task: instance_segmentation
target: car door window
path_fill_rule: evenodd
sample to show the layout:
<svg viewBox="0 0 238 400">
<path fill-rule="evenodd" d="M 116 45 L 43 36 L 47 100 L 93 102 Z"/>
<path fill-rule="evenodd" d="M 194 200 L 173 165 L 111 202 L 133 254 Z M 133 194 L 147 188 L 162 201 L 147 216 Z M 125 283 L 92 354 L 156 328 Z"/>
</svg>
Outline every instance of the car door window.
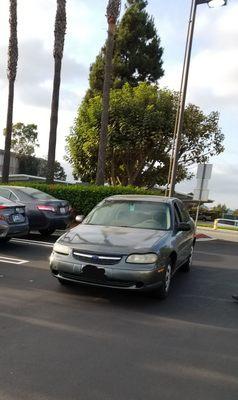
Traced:
<svg viewBox="0 0 238 400">
<path fill-rule="evenodd" d="M 1 187 L 0 192 L 0 196 L 1 196 L 7 199 L 10 199 L 10 194 L 12 193 L 8 190 L 6 189 L 2 189 Z"/>
<path fill-rule="evenodd" d="M 183 204 L 179 204 L 178 206 L 179 208 L 182 220 L 182 222 L 188 222 L 190 221 L 190 217 L 188 212 Z"/>
<path fill-rule="evenodd" d="M 180 211 L 176 203 L 174 203 L 174 210 L 175 220 L 175 224 L 176 228 L 178 226 L 181 221 L 182 223 L 182 219 Z"/>
<path fill-rule="evenodd" d="M 10 200 L 15 201 L 17 201 L 18 200 L 14 193 L 10 192 L 10 198 L 9 196 Z"/>
</svg>

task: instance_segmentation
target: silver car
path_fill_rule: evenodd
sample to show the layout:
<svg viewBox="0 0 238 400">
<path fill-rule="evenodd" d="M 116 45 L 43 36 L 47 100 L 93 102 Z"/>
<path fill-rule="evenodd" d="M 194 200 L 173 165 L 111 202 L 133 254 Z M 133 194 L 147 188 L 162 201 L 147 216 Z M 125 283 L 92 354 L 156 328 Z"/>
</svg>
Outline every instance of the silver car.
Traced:
<svg viewBox="0 0 238 400">
<path fill-rule="evenodd" d="M 28 234 L 29 228 L 28 220 L 25 213 L 25 206 L 21 204 L 17 204 L 0 196 L 0 243 L 9 241 L 12 237 L 16 237 L 23 236 Z"/>
<path fill-rule="evenodd" d="M 166 198 L 158 196 L 126 195 L 108 197 L 94 208 L 82 223 L 61 236 L 55 244 L 50 260 L 50 267 L 53 275 L 58 279 L 61 284 L 76 282 L 81 284 L 140 291 L 153 291 L 159 298 L 164 298 L 168 295 L 171 278 L 177 269 L 181 267 L 185 271 L 189 271 L 195 242 L 195 230 L 193 222 L 181 201 L 174 198 Z"/>
</svg>

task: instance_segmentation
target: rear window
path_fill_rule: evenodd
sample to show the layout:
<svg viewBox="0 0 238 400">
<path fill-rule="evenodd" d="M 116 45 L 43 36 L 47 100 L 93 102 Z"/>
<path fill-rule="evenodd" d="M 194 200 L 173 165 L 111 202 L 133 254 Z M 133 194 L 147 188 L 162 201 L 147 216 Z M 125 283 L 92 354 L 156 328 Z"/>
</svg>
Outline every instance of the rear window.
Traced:
<svg viewBox="0 0 238 400">
<path fill-rule="evenodd" d="M 0 206 L 15 206 L 15 204 L 11 201 L 1 196 L 0 197 Z"/>
<path fill-rule="evenodd" d="M 54 197 L 48 194 L 43 192 L 36 189 L 30 188 L 24 188 L 22 189 L 18 189 L 19 192 L 21 192 L 21 194 L 24 194 L 33 199 L 42 200 L 51 200 L 55 199 Z"/>
</svg>

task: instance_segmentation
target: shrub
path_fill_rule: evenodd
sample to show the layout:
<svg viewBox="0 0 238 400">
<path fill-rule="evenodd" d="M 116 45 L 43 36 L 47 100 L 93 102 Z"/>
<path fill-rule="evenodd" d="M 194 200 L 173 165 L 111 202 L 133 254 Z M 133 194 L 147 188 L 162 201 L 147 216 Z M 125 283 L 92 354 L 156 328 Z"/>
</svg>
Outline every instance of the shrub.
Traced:
<svg viewBox="0 0 238 400">
<path fill-rule="evenodd" d="M 53 184 L 49 185 L 45 183 L 27 182 L 20 182 L 12 183 L 12 181 L 9 185 L 21 186 L 25 186 L 34 188 L 40 190 L 49 194 L 59 199 L 67 200 L 75 211 L 79 214 L 86 215 L 92 210 L 92 208 L 105 198 L 113 195 L 122 194 L 143 194 L 162 195 L 162 193 L 158 191 L 148 190 L 139 188 L 129 187 L 124 187 L 120 186 L 114 187 L 104 186 L 106 187 L 98 186 L 70 185 L 60 184 Z"/>
</svg>

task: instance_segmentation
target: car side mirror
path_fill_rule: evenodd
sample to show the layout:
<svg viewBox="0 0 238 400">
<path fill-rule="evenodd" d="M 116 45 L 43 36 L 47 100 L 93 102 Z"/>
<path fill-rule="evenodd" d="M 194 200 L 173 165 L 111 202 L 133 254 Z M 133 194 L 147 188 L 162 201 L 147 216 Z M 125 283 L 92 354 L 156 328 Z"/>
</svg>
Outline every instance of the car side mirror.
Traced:
<svg viewBox="0 0 238 400">
<path fill-rule="evenodd" d="M 79 224 L 82 223 L 82 222 L 84 218 L 84 216 L 82 215 L 78 215 L 75 217 L 75 221 L 79 223 Z"/>
<path fill-rule="evenodd" d="M 191 229 L 191 227 L 189 223 L 185 222 L 180 222 L 177 229 L 179 231 L 190 231 Z"/>
</svg>

